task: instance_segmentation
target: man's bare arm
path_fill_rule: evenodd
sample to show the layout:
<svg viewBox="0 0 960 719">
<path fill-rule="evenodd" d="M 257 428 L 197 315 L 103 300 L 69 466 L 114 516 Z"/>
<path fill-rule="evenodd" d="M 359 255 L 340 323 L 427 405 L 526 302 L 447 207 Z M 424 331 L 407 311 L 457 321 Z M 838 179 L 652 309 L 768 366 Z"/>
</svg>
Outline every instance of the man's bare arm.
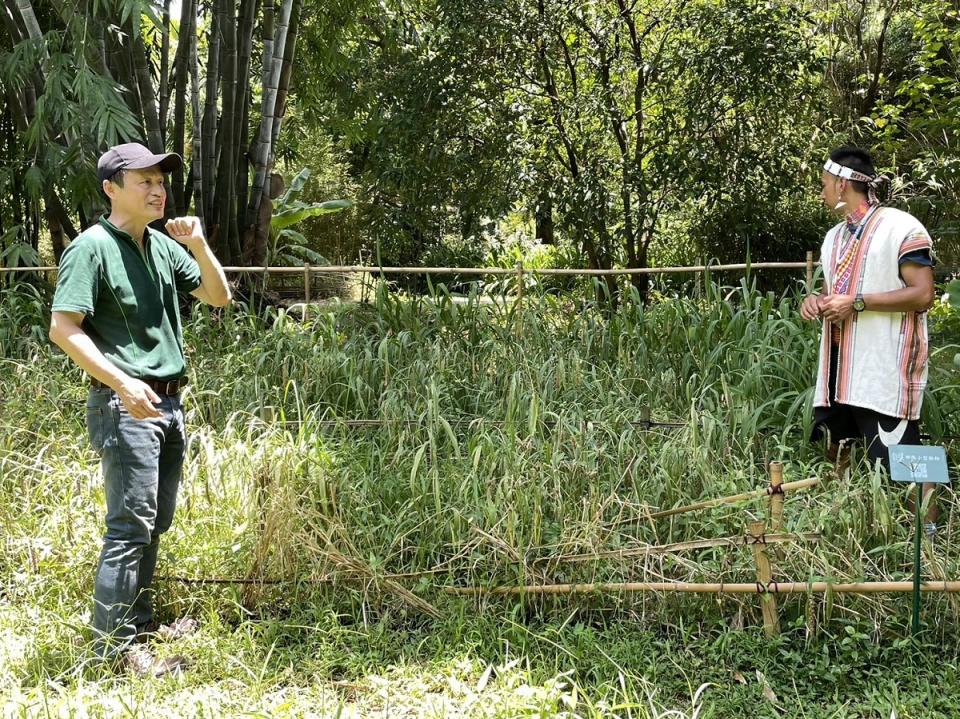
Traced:
<svg viewBox="0 0 960 719">
<path fill-rule="evenodd" d="M 84 317 L 82 313 L 54 311 L 51 318 L 49 338 L 56 344 L 86 373 L 117 392 L 131 416 L 137 419 L 144 419 L 161 416 L 156 406 L 161 400 L 151 388 L 143 382 L 126 374 L 107 359 L 81 327 Z"/>
<path fill-rule="evenodd" d="M 932 306 L 935 296 L 933 271 L 931 267 L 908 262 L 900 266 L 900 273 L 907 285 L 903 288 L 886 292 L 863 294 L 864 310 L 878 312 L 924 312 Z M 831 295 L 824 298 L 821 307 L 824 319 L 835 322 L 845 321 L 853 312 L 853 304 L 855 297 L 851 295 Z"/>
</svg>

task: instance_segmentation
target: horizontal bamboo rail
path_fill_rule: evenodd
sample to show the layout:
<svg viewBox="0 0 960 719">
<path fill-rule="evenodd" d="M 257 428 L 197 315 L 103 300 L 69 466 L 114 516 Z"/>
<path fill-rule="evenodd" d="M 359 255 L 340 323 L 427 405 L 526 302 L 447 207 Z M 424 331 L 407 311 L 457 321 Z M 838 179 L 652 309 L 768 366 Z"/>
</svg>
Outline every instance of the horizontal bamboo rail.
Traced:
<svg viewBox="0 0 960 719">
<path fill-rule="evenodd" d="M 762 488 L 739 494 L 704 501 L 671 509 L 644 514 L 642 518 L 651 519 L 656 519 L 718 506 L 726 504 L 731 504 L 771 494 L 771 488 Z M 781 491 L 797 491 L 817 485 L 821 481 L 818 477 L 780 484 Z"/>
<path fill-rule="evenodd" d="M 417 274 L 436 275 L 451 274 L 495 275 L 504 276 L 521 274 L 535 276 L 615 276 L 648 275 L 711 271 L 734 271 L 750 269 L 804 269 L 808 267 L 808 262 L 760 262 L 750 263 L 663 267 L 600 269 L 552 268 L 520 268 L 472 267 L 384 267 L 353 265 L 332 266 L 322 265 L 284 266 L 224 266 L 224 272 L 239 274 L 302 274 L 306 272 L 313 274 Z M 0 274 L 12 272 L 50 272 L 58 270 L 56 266 L 20 267 L 14 268 L 0 267 Z"/>
<path fill-rule="evenodd" d="M 624 559 L 654 555 L 679 553 L 719 547 L 735 547 L 750 546 L 754 543 L 767 544 L 783 544 L 797 542 L 805 542 L 818 543 L 822 536 L 818 533 L 792 534 L 768 534 L 756 536 L 748 534 L 720 538 L 696 540 L 675 543 L 599 552 L 536 557 L 530 564 L 540 564 L 550 562 L 585 562 L 604 559 Z"/>
<path fill-rule="evenodd" d="M 636 582 L 632 583 L 599 583 L 482 587 L 443 587 L 447 594 L 475 596 L 488 595 L 502 596 L 511 595 L 545 595 L 658 592 L 667 593 L 762 594 L 794 594 L 835 592 L 848 594 L 905 593 L 913 591 L 913 581 L 905 581 L 838 583 L 817 581 L 813 582 L 771 582 L 766 585 L 759 583 Z M 920 584 L 921 591 L 927 593 L 960 593 L 960 581 L 932 581 Z"/>
</svg>

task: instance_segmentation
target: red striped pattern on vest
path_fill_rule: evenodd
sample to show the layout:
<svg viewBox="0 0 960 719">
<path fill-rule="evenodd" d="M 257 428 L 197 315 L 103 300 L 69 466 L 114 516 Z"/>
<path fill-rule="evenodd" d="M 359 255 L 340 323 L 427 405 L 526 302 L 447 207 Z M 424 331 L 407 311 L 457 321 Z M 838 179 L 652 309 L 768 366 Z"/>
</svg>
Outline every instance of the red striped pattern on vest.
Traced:
<svg viewBox="0 0 960 719">
<path fill-rule="evenodd" d="M 855 339 L 854 325 L 858 317 L 858 313 L 854 313 L 840 325 L 840 340 L 838 361 L 836 390 L 837 392 L 836 401 L 840 403 L 848 403 L 852 378 L 854 345 Z M 865 259 L 872 241 L 873 235 L 881 219 L 882 211 L 878 208 L 869 217 L 860 235 L 860 241 L 850 254 L 848 261 L 846 294 L 852 293 L 853 287 L 859 293 L 862 282 Z M 836 243 L 834 249 L 834 266 L 836 267 L 837 251 Z"/>
<path fill-rule="evenodd" d="M 898 357 L 898 397 L 899 417 L 915 418 L 921 405 L 924 382 L 924 375 L 928 354 L 928 340 L 924 331 L 923 313 L 910 312 L 904 314 L 901 326 L 900 345 Z"/>
</svg>

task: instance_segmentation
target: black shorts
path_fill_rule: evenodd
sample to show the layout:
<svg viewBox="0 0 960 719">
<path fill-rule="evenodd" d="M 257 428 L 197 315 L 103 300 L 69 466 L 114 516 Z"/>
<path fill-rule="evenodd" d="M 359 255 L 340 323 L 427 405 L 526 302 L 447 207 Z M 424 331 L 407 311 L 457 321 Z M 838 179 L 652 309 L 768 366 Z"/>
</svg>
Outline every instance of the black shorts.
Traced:
<svg viewBox="0 0 960 719">
<path fill-rule="evenodd" d="M 862 440 L 872 464 L 879 459 L 889 471 L 889 446 L 896 444 L 920 445 L 919 422 L 886 415 L 870 409 L 834 402 L 830 407 L 814 407 L 814 424 L 811 435 L 811 441 L 817 441 L 827 435 L 832 444 Z M 828 395 L 832 398 L 836 396 L 835 390 L 838 355 L 838 348 L 832 346 Z"/>
<path fill-rule="evenodd" d="M 896 444 L 919 445 L 920 441 L 919 423 L 915 420 L 907 420 L 882 414 L 873 410 L 849 405 L 835 403 L 829 407 L 816 407 L 814 413 L 814 425 L 811 439 L 816 441 L 827 435 L 831 443 L 837 444 L 843 441 L 862 441 L 872 464 L 878 459 L 889 469 L 889 446 Z"/>
</svg>

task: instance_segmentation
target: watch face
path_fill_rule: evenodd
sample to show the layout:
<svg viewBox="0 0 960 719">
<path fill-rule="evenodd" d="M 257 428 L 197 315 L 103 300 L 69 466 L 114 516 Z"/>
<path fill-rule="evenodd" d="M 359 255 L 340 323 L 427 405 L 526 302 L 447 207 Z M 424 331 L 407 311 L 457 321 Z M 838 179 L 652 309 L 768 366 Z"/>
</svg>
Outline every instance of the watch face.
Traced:
<svg viewBox="0 0 960 719">
<path fill-rule="evenodd" d="M 862 297 L 857 297 L 853 303 L 853 309 L 858 312 L 863 311 L 865 306 L 864 301 Z"/>
</svg>

